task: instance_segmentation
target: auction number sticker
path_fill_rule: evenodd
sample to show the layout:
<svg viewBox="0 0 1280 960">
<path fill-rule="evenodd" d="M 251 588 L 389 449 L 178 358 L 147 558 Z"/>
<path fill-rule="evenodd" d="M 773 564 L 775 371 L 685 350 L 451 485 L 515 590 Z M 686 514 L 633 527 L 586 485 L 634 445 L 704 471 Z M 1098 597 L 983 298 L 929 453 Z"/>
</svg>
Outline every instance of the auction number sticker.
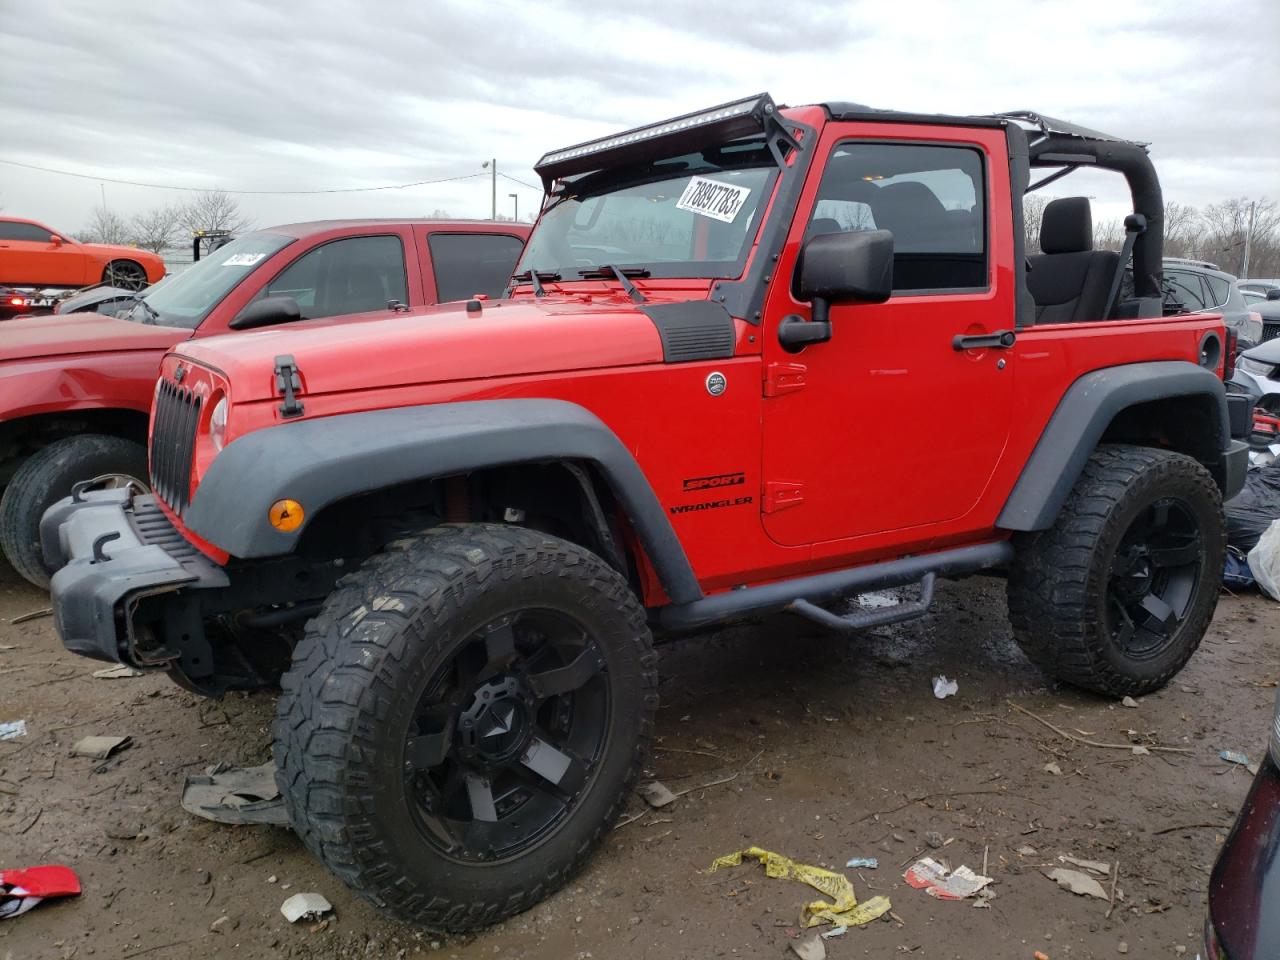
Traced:
<svg viewBox="0 0 1280 960">
<path fill-rule="evenodd" d="M 676 205 L 678 209 L 687 210 L 700 215 L 710 217 L 726 223 L 733 223 L 752 190 L 748 187 L 738 186 L 715 180 L 694 176 L 690 180 Z"/>
<path fill-rule="evenodd" d="M 241 266 L 252 266 L 256 264 L 264 258 L 266 254 L 258 253 L 242 253 L 231 256 L 222 264 L 224 267 Z"/>
</svg>

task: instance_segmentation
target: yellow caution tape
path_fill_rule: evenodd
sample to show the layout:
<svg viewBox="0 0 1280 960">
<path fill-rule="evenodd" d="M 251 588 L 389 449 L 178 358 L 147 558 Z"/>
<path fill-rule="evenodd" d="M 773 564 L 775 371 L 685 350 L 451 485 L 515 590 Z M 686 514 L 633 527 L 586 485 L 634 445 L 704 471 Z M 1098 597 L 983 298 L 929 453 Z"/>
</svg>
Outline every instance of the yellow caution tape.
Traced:
<svg viewBox="0 0 1280 960">
<path fill-rule="evenodd" d="M 876 896 L 859 905 L 850 882 L 843 874 L 796 862 L 784 856 L 756 847 L 750 847 L 744 850 L 717 858 L 707 872 L 713 872 L 720 868 L 742 865 L 744 857 L 754 858 L 764 865 L 767 877 L 778 879 L 792 879 L 806 884 L 831 898 L 832 902 L 817 900 L 805 905 L 803 913 L 806 928 L 823 922 L 848 926 L 863 925 L 887 913 L 891 908 L 890 900 L 883 896 Z"/>
</svg>

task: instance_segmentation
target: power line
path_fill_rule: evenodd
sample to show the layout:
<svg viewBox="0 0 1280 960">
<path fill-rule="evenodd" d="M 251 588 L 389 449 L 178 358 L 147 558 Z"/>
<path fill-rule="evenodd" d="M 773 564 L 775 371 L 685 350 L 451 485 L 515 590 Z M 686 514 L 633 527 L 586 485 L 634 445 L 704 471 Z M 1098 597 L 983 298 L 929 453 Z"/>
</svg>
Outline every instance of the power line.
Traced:
<svg viewBox="0 0 1280 960">
<path fill-rule="evenodd" d="M 541 192 L 543 188 L 540 186 L 523 181 L 501 172 L 499 172 L 499 176 L 518 184 Z"/>
<path fill-rule="evenodd" d="M 223 193 L 245 195 L 314 195 L 397 190 L 420 186 L 467 180 L 487 175 L 483 172 L 466 175 L 383 186 L 322 189 L 312 190 L 244 190 L 213 188 Z M 209 188 L 205 188 L 141 182 L 56 169 L 0 158 L 0 163 L 52 174 L 123 185 L 189 192 L 208 192 Z"/>
</svg>

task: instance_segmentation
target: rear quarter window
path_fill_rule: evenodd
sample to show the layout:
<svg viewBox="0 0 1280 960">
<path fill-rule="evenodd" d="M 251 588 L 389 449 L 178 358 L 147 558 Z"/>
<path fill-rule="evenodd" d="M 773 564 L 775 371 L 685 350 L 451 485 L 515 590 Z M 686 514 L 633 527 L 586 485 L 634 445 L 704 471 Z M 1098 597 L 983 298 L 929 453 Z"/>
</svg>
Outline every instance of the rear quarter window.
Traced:
<svg viewBox="0 0 1280 960">
<path fill-rule="evenodd" d="M 437 298 L 440 303 L 469 298 L 476 294 L 483 294 L 493 298 L 500 297 L 504 292 L 524 245 L 519 237 L 500 234 L 468 234 L 432 233 L 428 240 L 437 289 Z"/>
</svg>

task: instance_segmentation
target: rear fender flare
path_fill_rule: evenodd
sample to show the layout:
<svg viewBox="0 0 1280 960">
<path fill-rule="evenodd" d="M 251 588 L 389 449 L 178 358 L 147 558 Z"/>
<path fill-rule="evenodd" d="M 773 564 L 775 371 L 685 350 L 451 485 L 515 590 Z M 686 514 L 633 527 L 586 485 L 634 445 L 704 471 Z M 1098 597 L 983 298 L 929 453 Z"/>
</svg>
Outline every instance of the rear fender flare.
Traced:
<svg viewBox="0 0 1280 960">
<path fill-rule="evenodd" d="M 1217 408 L 1218 414 L 1211 419 L 1213 436 L 1205 439 L 1216 453 L 1205 463 L 1222 486 L 1225 482 L 1221 468 L 1221 455 L 1231 444 L 1225 388 L 1215 372 L 1187 361 L 1158 361 L 1122 365 L 1093 371 L 1076 380 L 1061 399 L 995 523 L 998 528 L 1025 532 L 1050 528 L 1089 458 L 1116 417 L 1126 409 L 1143 403 L 1186 397 L 1202 397 Z"/>
<path fill-rule="evenodd" d="M 250 432 L 229 444 L 211 463 L 182 519 L 192 532 L 237 558 L 274 557 L 292 552 L 307 525 L 285 534 L 268 522 L 268 509 L 277 499 L 288 498 L 301 502 L 308 518 L 314 518 L 327 506 L 347 497 L 411 482 L 518 463 L 582 460 L 596 464 L 631 522 L 670 599 L 676 603 L 696 600 L 703 596 L 681 544 L 638 463 L 609 427 L 583 406 L 550 398 L 443 403 L 304 420 Z"/>
</svg>

